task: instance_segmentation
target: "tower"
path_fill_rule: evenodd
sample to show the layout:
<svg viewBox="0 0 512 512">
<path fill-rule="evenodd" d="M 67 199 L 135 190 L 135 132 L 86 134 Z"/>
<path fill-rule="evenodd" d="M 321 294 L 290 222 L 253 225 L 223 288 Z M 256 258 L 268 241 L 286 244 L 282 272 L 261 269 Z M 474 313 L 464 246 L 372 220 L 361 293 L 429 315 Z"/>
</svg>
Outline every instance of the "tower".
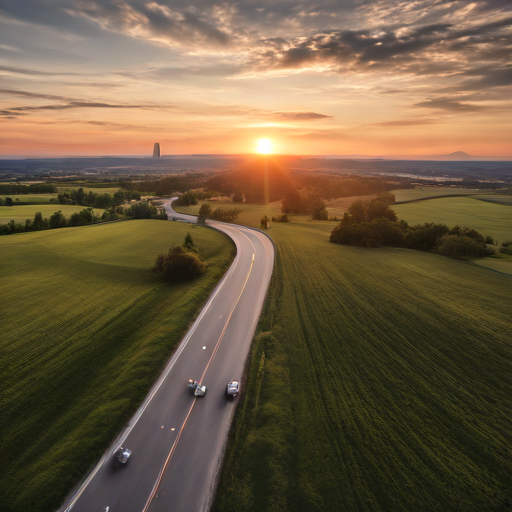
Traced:
<svg viewBox="0 0 512 512">
<path fill-rule="evenodd" d="M 160 145 L 157 141 L 154 145 L 153 156 L 153 158 L 160 158 Z"/>
</svg>

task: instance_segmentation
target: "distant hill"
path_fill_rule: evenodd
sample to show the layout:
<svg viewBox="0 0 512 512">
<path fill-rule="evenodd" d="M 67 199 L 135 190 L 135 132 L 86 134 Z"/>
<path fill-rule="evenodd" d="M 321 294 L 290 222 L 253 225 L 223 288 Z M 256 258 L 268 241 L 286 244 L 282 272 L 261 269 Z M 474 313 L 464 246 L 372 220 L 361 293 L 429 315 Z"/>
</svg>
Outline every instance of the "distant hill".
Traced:
<svg viewBox="0 0 512 512">
<path fill-rule="evenodd" d="M 472 156 L 462 151 L 456 151 L 444 156 L 444 158 L 448 159 L 449 160 L 475 160 L 475 157 Z"/>
</svg>

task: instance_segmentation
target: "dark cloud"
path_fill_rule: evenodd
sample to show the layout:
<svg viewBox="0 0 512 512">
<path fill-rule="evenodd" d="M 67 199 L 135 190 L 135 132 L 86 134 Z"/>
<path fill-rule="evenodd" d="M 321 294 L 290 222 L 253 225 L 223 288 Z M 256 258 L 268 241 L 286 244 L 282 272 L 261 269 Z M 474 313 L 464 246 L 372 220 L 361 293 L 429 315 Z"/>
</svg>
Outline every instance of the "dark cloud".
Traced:
<svg viewBox="0 0 512 512">
<path fill-rule="evenodd" d="M 446 97 L 440 97 L 438 98 L 429 99 L 417 103 L 411 106 L 418 108 L 428 108 L 452 112 L 478 112 L 487 109 L 487 107 L 465 103 L 457 99 Z"/>
<path fill-rule="evenodd" d="M 59 100 L 71 100 L 62 96 L 45 94 L 29 92 L 20 90 L 6 89 L 0 89 L 0 94 L 5 94 L 12 95 L 20 97 L 27 97 L 40 99 Z"/>
<path fill-rule="evenodd" d="M 82 101 L 73 101 L 63 104 L 32 106 L 25 106 L 9 108 L 9 111 L 14 112 L 36 111 L 49 110 L 64 110 L 78 108 L 104 108 L 121 109 L 144 108 L 140 105 L 120 105 L 96 102 Z"/>
<path fill-rule="evenodd" d="M 298 121 L 307 121 L 333 118 L 333 116 L 312 112 L 293 111 L 283 112 L 277 111 L 272 113 L 272 116 L 279 120 Z"/>
<path fill-rule="evenodd" d="M 393 127 L 416 126 L 433 124 L 440 121 L 432 119 L 397 119 L 399 120 L 394 120 L 378 123 L 373 126 L 389 127 Z"/>
<path fill-rule="evenodd" d="M 16 67 L 6 66 L 0 65 L 0 71 L 5 71 L 24 75 L 43 76 L 54 76 L 77 75 L 77 73 L 61 72 L 50 72 L 37 70 L 20 68 Z"/>
</svg>

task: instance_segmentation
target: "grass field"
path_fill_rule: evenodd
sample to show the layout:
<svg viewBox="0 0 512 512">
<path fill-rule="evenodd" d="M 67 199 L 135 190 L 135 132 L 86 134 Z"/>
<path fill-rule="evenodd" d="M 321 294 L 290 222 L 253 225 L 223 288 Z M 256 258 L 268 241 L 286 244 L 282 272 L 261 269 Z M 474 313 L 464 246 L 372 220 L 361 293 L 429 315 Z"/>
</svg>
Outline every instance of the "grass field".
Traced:
<svg viewBox="0 0 512 512">
<path fill-rule="evenodd" d="M 451 197 L 398 205 L 391 205 L 399 219 L 404 219 L 410 224 L 415 224 L 427 222 L 445 223 L 449 226 L 460 225 L 472 227 L 485 235 L 490 235 L 499 242 L 512 239 L 512 212 L 508 206 L 490 203 L 467 197 Z"/>
<path fill-rule="evenodd" d="M 480 195 L 474 197 L 477 199 L 483 201 L 510 206 L 512 206 L 512 195 L 499 194 L 489 195 L 485 195 Z"/>
<path fill-rule="evenodd" d="M 243 210 L 242 211 L 234 222 L 237 223 L 259 228 L 261 219 L 266 215 L 269 217 L 276 216 L 281 212 L 281 200 L 268 205 L 258 204 L 233 203 L 232 201 L 202 201 L 198 204 L 193 206 L 183 207 L 175 207 L 176 211 L 189 214 L 197 215 L 200 207 L 204 202 L 208 203 L 213 209 L 220 207 L 228 209 L 237 208 Z"/>
<path fill-rule="evenodd" d="M 433 197 L 448 195 L 461 195 L 463 196 L 480 194 L 484 192 L 482 191 L 474 189 L 469 189 L 448 187 L 444 188 L 422 187 L 423 188 L 411 189 L 404 189 L 391 191 L 395 196 L 396 202 L 418 200 Z"/>
<path fill-rule="evenodd" d="M 17 195 L 8 195 L 0 196 L 3 200 L 6 197 L 11 197 L 15 206 L 17 202 L 18 203 L 23 203 L 44 204 L 52 202 L 59 204 L 57 194 L 21 194 Z"/>
<path fill-rule="evenodd" d="M 331 244 L 326 240 L 334 224 L 294 216 L 292 224 L 274 224 L 269 231 L 277 246 L 277 261 L 265 309 L 251 352 L 246 387 L 237 409 L 213 512 L 318 511 L 502 511 L 512 496 L 510 445 L 511 390 L 510 371 L 510 326 L 512 322 L 511 278 L 468 263 L 422 252 L 393 248 L 365 249 Z M 251 225 L 258 223 L 262 208 L 245 205 L 244 220 Z"/>
<path fill-rule="evenodd" d="M 64 192 L 70 192 L 71 190 L 75 190 L 81 188 L 83 189 L 85 193 L 89 193 L 91 191 L 97 194 L 103 194 L 107 193 L 112 195 L 119 190 L 119 186 L 111 186 L 91 187 L 90 184 L 84 185 L 77 184 L 75 185 L 71 185 L 61 186 L 57 187 L 59 193 Z"/>
<path fill-rule="evenodd" d="M 55 212 L 60 210 L 68 218 L 74 213 L 82 211 L 82 210 L 87 207 L 74 205 L 65 205 L 49 203 L 46 205 L 23 205 L 10 207 L 4 206 L 0 206 L 0 224 L 7 224 L 11 219 L 18 223 L 24 223 L 26 219 L 33 220 L 36 213 L 41 212 L 43 218 L 49 218 Z M 100 215 L 104 212 L 104 210 L 98 209 L 94 209 L 94 212 Z"/>
<path fill-rule="evenodd" d="M 0 373 L 3 377 L 0 394 L 1 451 L 0 511 L 53 511 L 71 488 L 101 455 L 145 396 L 191 321 L 211 292 L 232 259 L 234 248 L 224 235 L 205 228 L 155 220 L 133 221 L 19 234 L 0 238 L 0 315 L 2 322 Z M 189 231 L 210 267 L 206 274 L 191 284 L 169 285 L 163 283 L 149 270 L 158 254 L 174 243 L 181 244 Z"/>
</svg>

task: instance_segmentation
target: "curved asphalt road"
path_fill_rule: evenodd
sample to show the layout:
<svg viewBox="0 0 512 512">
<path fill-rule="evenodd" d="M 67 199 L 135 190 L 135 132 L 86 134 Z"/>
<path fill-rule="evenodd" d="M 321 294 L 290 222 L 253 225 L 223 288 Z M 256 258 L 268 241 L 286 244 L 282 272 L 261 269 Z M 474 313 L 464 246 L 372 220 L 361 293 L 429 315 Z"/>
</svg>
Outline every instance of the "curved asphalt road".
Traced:
<svg viewBox="0 0 512 512">
<path fill-rule="evenodd" d="M 225 391 L 228 380 L 240 379 L 266 295 L 274 261 L 274 249 L 270 239 L 260 232 L 241 226 L 207 220 L 208 225 L 227 234 L 236 244 L 237 254 L 230 268 L 217 287 L 198 318 L 185 337 L 160 378 L 124 432 L 102 459 L 80 487 L 74 490 L 60 510 L 78 512 L 103 512 L 108 505 L 110 512 L 198 512 L 208 510 L 212 501 L 214 488 L 236 402 L 227 399 Z M 113 468 L 113 453 L 120 444 L 131 450 L 133 454 L 126 467 Z M 205 398 L 195 398 L 186 387 L 189 378 L 202 381 L 208 390 Z M 173 211 L 169 201 L 164 205 L 170 217 L 196 222 L 196 217 L 178 214 Z"/>
</svg>

